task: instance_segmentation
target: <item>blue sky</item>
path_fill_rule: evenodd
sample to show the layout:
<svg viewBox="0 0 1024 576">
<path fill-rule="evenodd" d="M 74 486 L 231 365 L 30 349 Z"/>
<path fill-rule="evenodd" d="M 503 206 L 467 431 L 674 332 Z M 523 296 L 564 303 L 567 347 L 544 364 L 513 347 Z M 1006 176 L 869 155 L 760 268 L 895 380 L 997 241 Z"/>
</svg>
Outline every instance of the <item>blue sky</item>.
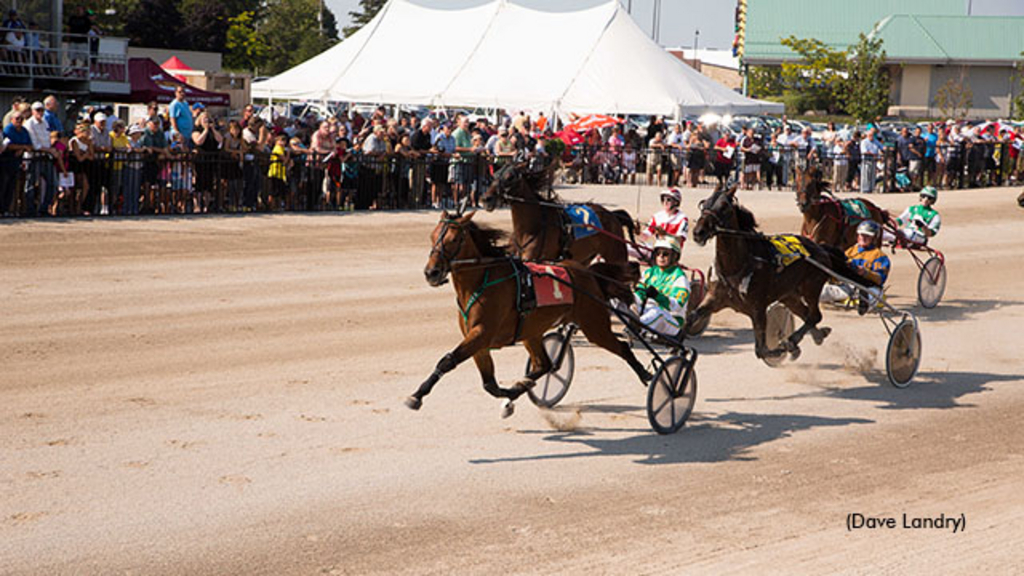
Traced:
<svg viewBox="0 0 1024 576">
<path fill-rule="evenodd" d="M 660 44 L 671 47 L 678 46 L 691 47 L 694 42 L 694 31 L 699 29 L 699 47 L 728 49 L 732 46 L 735 0 L 661 0 L 661 15 Z M 1005 15 L 1024 16 L 1024 0 L 964 0 L 973 15 Z M 650 34 L 652 27 L 652 17 L 655 0 L 619 0 L 622 5 L 632 4 L 632 16 L 641 28 Z M 348 12 L 358 8 L 359 0 L 324 0 L 338 19 L 340 28 L 349 25 Z"/>
</svg>

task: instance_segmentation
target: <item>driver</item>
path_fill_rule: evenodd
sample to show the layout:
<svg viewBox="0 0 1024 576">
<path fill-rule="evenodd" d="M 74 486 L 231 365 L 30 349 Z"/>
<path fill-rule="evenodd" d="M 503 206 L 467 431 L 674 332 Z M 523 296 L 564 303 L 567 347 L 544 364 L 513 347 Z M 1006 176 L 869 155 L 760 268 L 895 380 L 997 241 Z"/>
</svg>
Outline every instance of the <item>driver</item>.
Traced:
<svg viewBox="0 0 1024 576">
<path fill-rule="evenodd" d="M 858 298 L 858 310 L 860 314 L 866 313 L 869 307 L 876 304 L 882 293 L 882 287 L 887 279 L 890 269 L 890 261 L 878 245 L 880 226 L 872 220 L 864 220 L 857 227 L 857 244 L 848 249 L 845 254 L 852 268 L 858 271 L 862 277 L 871 281 L 877 286 L 869 288 L 867 293 Z M 855 295 L 856 288 L 842 283 L 827 283 L 823 289 L 821 297 L 822 301 L 836 304 L 849 303 Z"/>
<path fill-rule="evenodd" d="M 646 227 L 641 233 L 641 241 L 648 243 L 651 239 L 665 235 L 671 235 L 678 239 L 680 249 L 687 239 L 689 223 L 688 218 L 680 209 L 682 197 L 680 191 L 676 188 L 669 188 L 660 194 L 663 209 L 654 214 Z M 640 255 L 631 250 L 631 255 L 640 259 Z"/>
<path fill-rule="evenodd" d="M 674 337 L 682 330 L 686 313 L 686 306 L 690 293 L 689 280 L 684 271 L 678 264 L 680 253 L 680 243 L 678 237 L 671 235 L 664 235 L 654 243 L 654 265 L 646 270 L 634 294 L 640 321 L 652 330 Z"/>
<path fill-rule="evenodd" d="M 920 191 L 920 204 L 910 206 L 900 215 L 897 222 L 904 237 L 911 242 L 917 244 L 926 244 L 929 238 L 937 234 L 941 225 L 941 219 L 939 213 L 933 207 L 937 200 L 937 190 L 931 186 L 927 186 Z M 891 234 L 887 233 L 885 240 L 892 241 Z"/>
</svg>

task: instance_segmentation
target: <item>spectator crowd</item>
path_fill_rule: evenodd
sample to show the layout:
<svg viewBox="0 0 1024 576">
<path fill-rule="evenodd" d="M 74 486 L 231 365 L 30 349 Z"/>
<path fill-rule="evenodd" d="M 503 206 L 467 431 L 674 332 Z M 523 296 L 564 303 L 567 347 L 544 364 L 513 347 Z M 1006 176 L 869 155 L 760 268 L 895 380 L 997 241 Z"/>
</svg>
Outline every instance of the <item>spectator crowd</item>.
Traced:
<svg viewBox="0 0 1024 576">
<path fill-rule="evenodd" d="M 200 103 L 189 103 L 182 87 L 168 106 L 151 103 L 143 116 L 124 122 L 110 107 L 85 109 L 73 123 L 62 120 L 60 101 L 52 95 L 31 103 L 16 99 L 3 119 L 4 138 L 0 150 L 0 215 L 15 216 L 178 214 L 296 210 L 356 210 L 453 206 L 465 197 L 474 204 L 498 167 L 514 159 L 559 158 L 565 181 L 596 184 L 709 185 L 736 177 L 747 190 L 791 187 L 796 174 L 814 164 L 831 175 L 834 190 L 869 191 L 1000 184 L 1006 179 L 1020 180 L 1024 167 L 1024 130 L 1009 125 L 948 122 L 905 126 L 897 133 L 876 123 L 859 129 L 830 126 L 821 133 L 784 120 L 772 128 L 755 121 L 739 126 L 690 120 L 673 123 L 654 116 L 645 127 L 610 117 L 599 127 L 575 130 L 573 125 L 557 127 L 541 114 L 535 120 L 524 113 L 500 116 L 498 123 L 460 113 L 453 116 L 391 114 L 382 106 L 363 115 L 355 110 L 326 117 L 284 118 L 269 107 L 259 111 L 251 104 L 233 116 L 217 119 Z"/>
</svg>

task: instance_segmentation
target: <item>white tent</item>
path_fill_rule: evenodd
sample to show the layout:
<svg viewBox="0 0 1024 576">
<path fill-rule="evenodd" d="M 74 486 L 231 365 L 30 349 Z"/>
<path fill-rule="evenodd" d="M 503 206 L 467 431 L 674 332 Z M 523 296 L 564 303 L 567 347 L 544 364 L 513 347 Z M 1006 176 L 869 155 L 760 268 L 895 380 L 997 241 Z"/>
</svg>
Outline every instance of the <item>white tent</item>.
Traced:
<svg viewBox="0 0 1024 576">
<path fill-rule="evenodd" d="M 253 84 L 253 97 L 290 100 L 331 100 L 353 102 L 540 110 L 582 113 L 622 113 L 675 115 L 681 113 L 781 113 L 783 105 L 745 98 L 684 64 L 650 40 L 615 0 L 390 0 L 370 23 L 337 46 L 273 78 Z"/>
</svg>

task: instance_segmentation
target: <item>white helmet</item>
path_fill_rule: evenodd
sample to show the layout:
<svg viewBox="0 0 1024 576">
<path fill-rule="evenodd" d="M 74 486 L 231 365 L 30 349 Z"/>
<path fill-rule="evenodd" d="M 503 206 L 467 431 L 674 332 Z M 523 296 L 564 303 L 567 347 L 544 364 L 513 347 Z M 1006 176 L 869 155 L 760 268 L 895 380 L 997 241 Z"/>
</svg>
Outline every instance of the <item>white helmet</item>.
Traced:
<svg viewBox="0 0 1024 576">
<path fill-rule="evenodd" d="M 857 230 L 857 234 L 860 235 L 877 236 L 879 229 L 879 225 L 872 220 L 864 220 L 858 225 Z"/>
<path fill-rule="evenodd" d="M 932 186 L 925 186 L 920 192 L 920 197 L 927 197 L 937 201 L 937 190 Z"/>
<path fill-rule="evenodd" d="M 665 234 L 658 238 L 654 244 L 654 250 L 663 249 L 667 249 L 672 251 L 679 255 L 681 254 L 681 247 L 678 238 L 672 235 Z"/>
<path fill-rule="evenodd" d="M 681 196 L 681 192 L 676 188 L 671 188 L 663 191 L 659 196 L 663 199 L 667 197 L 673 199 L 677 204 L 681 204 L 682 199 Z"/>
</svg>

